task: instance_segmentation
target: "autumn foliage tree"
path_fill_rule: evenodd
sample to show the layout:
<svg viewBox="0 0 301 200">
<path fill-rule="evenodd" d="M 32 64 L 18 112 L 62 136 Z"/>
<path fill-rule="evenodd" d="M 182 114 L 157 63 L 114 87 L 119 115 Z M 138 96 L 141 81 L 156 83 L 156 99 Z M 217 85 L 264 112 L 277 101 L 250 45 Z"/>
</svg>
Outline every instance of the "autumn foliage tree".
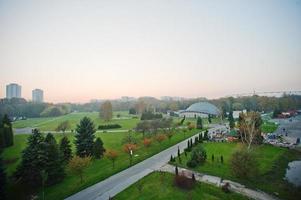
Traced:
<svg viewBox="0 0 301 200">
<path fill-rule="evenodd" d="M 166 138 L 167 137 L 163 134 L 157 134 L 159 135 L 155 136 L 156 141 L 161 145 L 161 144 Z"/>
<path fill-rule="evenodd" d="M 144 138 L 143 143 L 145 147 L 150 147 L 152 142 L 152 140 L 148 138 Z"/>
<path fill-rule="evenodd" d="M 118 156 L 118 155 L 117 151 L 112 150 L 108 150 L 108 152 L 107 150 L 105 154 L 106 158 L 107 158 L 112 161 L 112 167 L 114 170 L 115 164 L 115 162 Z"/>
<path fill-rule="evenodd" d="M 129 154 L 129 157 L 130 165 L 132 165 L 132 159 L 134 151 L 137 149 L 137 145 L 129 143 L 127 145 L 126 143 L 123 147 L 123 151 L 128 154 Z"/>
<path fill-rule="evenodd" d="M 103 121 L 109 121 L 111 120 L 113 116 L 112 105 L 110 101 L 106 101 L 101 105 L 100 109 L 100 113 L 99 113 L 101 118 L 105 120 Z"/>
<path fill-rule="evenodd" d="M 89 166 L 91 162 L 91 158 L 90 156 L 84 157 L 74 156 L 69 162 L 68 167 L 71 173 L 72 173 L 80 177 L 80 181 L 82 184 L 83 180 L 83 177 L 85 169 Z"/>
</svg>

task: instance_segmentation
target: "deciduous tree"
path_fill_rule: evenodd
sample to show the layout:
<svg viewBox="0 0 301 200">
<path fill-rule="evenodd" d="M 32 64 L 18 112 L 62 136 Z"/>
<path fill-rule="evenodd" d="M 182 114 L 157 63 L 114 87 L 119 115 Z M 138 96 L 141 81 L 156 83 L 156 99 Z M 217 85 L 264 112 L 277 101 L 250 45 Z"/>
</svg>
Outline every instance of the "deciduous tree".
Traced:
<svg viewBox="0 0 301 200">
<path fill-rule="evenodd" d="M 91 158 L 90 156 L 84 157 L 74 156 L 69 162 L 68 167 L 71 173 L 72 173 L 80 177 L 80 183 L 84 182 L 83 181 L 83 177 L 85 169 L 89 166 L 91 162 Z"/>
<path fill-rule="evenodd" d="M 106 121 L 110 121 L 112 119 L 113 113 L 112 109 L 112 105 L 110 101 L 105 101 L 105 102 L 101 104 L 100 113 L 100 117 Z"/>
<path fill-rule="evenodd" d="M 112 167 L 114 170 L 115 164 L 115 162 L 118 156 L 118 153 L 116 151 L 112 150 L 108 150 L 105 154 L 105 155 L 108 159 L 112 161 Z"/>
</svg>

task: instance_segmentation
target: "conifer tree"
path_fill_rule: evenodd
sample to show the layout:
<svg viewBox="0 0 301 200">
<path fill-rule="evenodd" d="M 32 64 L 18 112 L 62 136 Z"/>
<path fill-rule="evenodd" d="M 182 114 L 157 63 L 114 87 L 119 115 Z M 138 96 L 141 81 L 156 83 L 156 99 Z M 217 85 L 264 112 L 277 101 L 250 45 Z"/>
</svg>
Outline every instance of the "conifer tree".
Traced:
<svg viewBox="0 0 301 200">
<path fill-rule="evenodd" d="M 70 142 L 66 136 L 65 136 L 61 139 L 60 143 L 60 147 L 59 145 L 60 150 L 61 158 L 64 164 L 67 164 L 72 157 L 72 151 Z"/>
<path fill-rule="evenodd" d="M 101 158 L 104 154 L 106 150 L 105 149 L 103 146 L 103 143 L 100 137 L 98 137 L 95 142 L 94 145 L 94 154 L 93 152 L 94 157 L 98 159 Z"/>
<path fill-rule="evenodd" d="M 45 139 L 45 141 L 44 146 L 45 144 L 46 161 L 45 170 L 48 175 L 47 181 L 47 185 L 52 185 L 61 181 L 62 180 L 63 180 L 65 174 L 64 171 L 63 163 L 61 158 L 58 146 L 56 141 L 54 137 L 51 133 L 48 133 Z"/>
<path fill-rule="evenodd" d="M 6 188 L 6 175 L 3 164 L 1 156 L 1 151 L 0 154 L 0 200 L 2 200 L 6 199 L 6 194 L 5 190 L 6 192 L 5 186 Z"/>
<path fill-rule="evenodd" d="M 21 162 L 17 168 L 16 172 L 15 173 L 15 178 L 20 179 L 22 182 L 27 184 L 31 186 L 39 186 L 42 180 L 41 177 L 41 172 L 45 167 L 47 160 L 45 152 L 44 138 L 40 132 L 36 129 L 33 129 L 33 134 L 28 137 L 27 147 L 23 150 L 21 158 Z"/>
<path fill-rule="evenodd" d="M 76 141 L 75 139 L 76 150 L 76 154 L 81 157 L 89 156 L 93 155 L 94 144 L 94 140 L 95 136 L 94 133 L 96 132 L 95 127 L 93 123 L 90 118 L 86 117 L 84 117 L 77 126 L 76 130 L 77 134 L 75 135 Z"/>
</svg>

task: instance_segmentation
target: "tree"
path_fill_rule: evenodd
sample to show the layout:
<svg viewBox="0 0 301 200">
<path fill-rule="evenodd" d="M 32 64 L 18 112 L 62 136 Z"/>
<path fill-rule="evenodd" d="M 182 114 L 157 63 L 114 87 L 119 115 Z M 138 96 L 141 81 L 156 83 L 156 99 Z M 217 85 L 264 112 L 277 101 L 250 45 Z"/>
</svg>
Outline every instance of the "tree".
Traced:
<svg viewBox="0 0 301 200">
<path fill-rule="evenodd" d="M 213 163 L 214 161 L 214 154 L 212 154 L 212 158 L 211 159 Z"/>
<path fill-rule="evenodd" d="M 203 141 L 204 140 L 209 140 L 208 131 L 207 129 L 204 133 Z"/>
<path fill-rule="evenodd" d="M 210 125 L 212 122 L 212 118 L 210 114 L 208 116 L 208 121 Z"/>
<path fill-rule="evenodd" d="M 81 157 L 84 157 L 93 155 L 94 141 L 95 136 L 94 133 L 96 132 L 95 127 L 93 123 L 90 118 L 86 117 L 84 117 L 77 126 L 76 131 L 77 132 L 75 136 L 76 154 Z"/>
<path fill-rule="evenodd" d="M 44 138 L 40 132 L 36 129 L 33 129 L 33 134 L 28 137 L 27 146 L 22 152 L 21 161 L 14 175 L 15 178 L 20 180 L 28 185 L 35 187 L 35 186 L 39 186 L 42 181 L 41 178 L 41 170 L 45 169 L 47 158 L 45 153 L 45 149 Z"/>
<path fill-rule="evenodd" d="M 44 145 L 45 147 L 45 155 L 46 159 L 45 167 L 42 169 L 45 170 L 48 176 L 47 181 L 47 185 L 52 185 L 61 181 L 62 181 L 65 175 L 62 159 L 61 160 L 59 149 L 56 141 L 54 137 L 51 133 L 48 133 L 45 139 Z"/>
<path fill-rule="evenodd" d="M 172 131 L 168 131 L 166 135 L 167 135 L 169 141 L 170 143 L 172 136 L 173 138 L 174 133 Z"/>
<path fill-rule="evenodd" d="M 135 130 L 139 132 L 142 132 L 143 135 L 143 139 L 145 137 L 145 133 L 148 131 L 150 131 L 151 125 L 150 126 L 150 121 L 148 120 L 145 120 L 138 122 L 136 126 Z"/>
<path fill-rule="evenodd" d="M 250 149 L 252 144 L 258 144 L 262 143 L 262 139 L 260 127 L 262 123 L 261 117 L 259 113 L 255 112 L 249 112 L 247 113 L 240 113 L 239 118 L 238 124 L 239 128 L 239 132 L 240 138 L 242 142 L 243 143 L 247 144 L 247 148 Z"/>
<path fill-rule="evenodd" d="M 159 135 L 155 136 L 156 141 L 161 145 L 161 144 L 166 138 L 167 137 L 163 134 L 157 134 Z"/>
<path fill-rule="evenodd" d="M 178 168 L 176 164 L 175 169 L 175 173 L 177 177 L 178 174 Z"/>
<path fill-rule="evenodd" d="M 257 174 L 258 170 L 258 166 L 257 161 L 253 153 L 248 150 L 244 149 L 239 151 L 238 151 L 233 154 L 230 160 L 230 164 L 233 174 L 238 177 L 247 179 L 251 178 Z"/>
<path fill-rule="evenodd" d="M 148 138 L 144 138 L 143 142 L 144 146 L 148 148 L 150 146 L 152 142 L 152 140 Z"/>
<path fill-rule="evenodd" d="M 44 200 L 45 198 L 45 185 L 48 178 L 48 173 L 44 170 L 41 171 L 42 185 L 42 199 Z"/>
<path fill-rule="evenodd" d="M 179 146 L 177 152 L 178 157 L 180 157 L 180 151 Z"/>
<path fill-rule="evenodd" d="M 72 151 L 70 142 L 66 136 L 65 136 L 61 139 L 59 147 L 61 155 L 62 160 L 64 164 L 67 164 L 72 157 Z"/>
<path fill-rule="evenodd" d="M 59 132 L 60 131 L 62 131 L 64 134 L 66 130 L 70 128 L 70 124 L 68 120 L 65 121 L 61 122 L 56 128 L 55 130 Z"/>
<path fill-rule="evenodd" d="M 221 155 L 220 159 L 222 164 L 223 164 L 224 160 L 223 155 Z"/>
<path fill-rule="evenodd" d="M 84 157 L 75 156 L 69 161 L 68 168 L 70 171 L 72 173 L 79 176 L 80 178 L 80 183 L 84 182 L 83 181 L 83 177 L 85 169 L 89 166 L 91 162 L 91 158 L 90 156 Z"/>
<path fill-rule="evenodd" d="M 199 117 L 197 119 L 197 129 L 203 129 L 203 124 L 202 119 L 203 118 Z"/>
<path fill-rule="evenodd" d="M 235 126 L 235 122 L 233 117 L 233 113 L 234 112 L 230 111 L 228 117 L 229 122 L 229 126 L 232 130 Z"/>
<path fill-rule="evenodd" d="M 137 115 L 137 110 L 136 112 L 135 108 L 130 108 L 129 110 L 129 114 L 135 115 L 136 113 Z"/>
<path fill-rule="evenodd" d="M 113 170 L 115 166 L 115 160 L 117 159 L 118 155 L 118 153 L 116 151 L 112 150 L 108 150 L 105 154 L 105 155 L 108 159 L 112 161 L 112 166 Z"/>
<path fill-rule="evenodd" d="M 204 146 L 198 145 L 200 146 L 195 147 L 192 152 L 191 155 L 191 157 L 189 161 L 187 162 L 187 166 L 190 167 L 196 167 L 197 165 L 202 163 L 206 160 L 207 156 L 206 151 L 203 147 Z"/>
<path fill-rule="evenodd" d="M 0 153 L 0 200 L 2 200 L 6 199 L 6 182 L 7 182 L 6 178 L 6 174 L 4 168 L 3 161 L 2 163 L 1 151 Z"/>
<path fill-rule="evenodd" d="M 137 148 L 138 147 L 134 144 L 128 143 L 129 144 L 125 144 L 123 147 L 124 152 L 125 152 L 130 155 L 129 156 L 130 165 L 132 165 L 132 161 L 133 153 Z"/>
<path fill-rule="evenodd" d="M 100 117 L 106 121 L 110 121 L 112 119 L 113 113 L 112 109 L 112 105 L 110 101 L 106 101 L 101 105 L 100 112 Z"/>
<path fill-rule="evenodd" d="M 1 122 L 0 120 L 0 148 L 3 148 L 8 147 L 13 145 L 14 141 L 13 131 L 11 122 L 7 114 L 6 113 L 2 119 L 0 118 Z"/>
<path fill-rule="evenodd" d="M 98 137 L 95 142 L 94 145 L 94 154 L 93 152 L 94 157 L 98 159 L 102 157 L 103 156 L 105 151 L 106 151 L 104 147 L 103 148 L 103 143 L 100 137 Z"/>
</svg>

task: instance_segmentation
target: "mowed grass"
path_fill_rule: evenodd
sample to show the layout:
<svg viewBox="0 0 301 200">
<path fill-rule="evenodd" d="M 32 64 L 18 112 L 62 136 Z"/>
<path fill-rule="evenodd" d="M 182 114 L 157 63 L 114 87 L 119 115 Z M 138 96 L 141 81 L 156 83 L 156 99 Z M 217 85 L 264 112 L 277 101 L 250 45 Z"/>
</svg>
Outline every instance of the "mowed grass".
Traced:
<svg viewBox="0 0 301 200">
<path fill-rule="evenodd" d="M 25 127 L 37 128 L 43 131 L 54 131 L 61 122 L 65 121 L 69 121 L 71 127 L 67 130 L 75 130 L 76 126 L 82 118 L 86 116 L 92 119 L 97 129 L 98 125 L 105 124 L 120 124 L 122 127 L 118 129 L 130 129 L 134 128 L 139 120 L 137 116 L 127 114 L 127 112 L 123 111 L 117 111 L 119 112 L 114 112 L 112 121 L 106 122 L 99 117 L 99 113 L 97 112 L 76 112 L 61 116 L 57 117 L 35 118 L 30 118 L 26 120 L 22 120 L 14 122 L 13 123 L 13 127 L 16 128 L 27 128 Z M 117 117 L 117 114 L 119 114 L 120 118 Z"/>
<path fill-rule="evenodd" d="M 301 155 L 300 152 L 295 151 L 284 148 L 275 147 L 270 145 L 266 145 L 254 146 L 253 149 L 255 155 L 257 159 L 257 164 L 259 171 L 257 175 L 249 180 L 245 179 L 237 178 L 233 173 L 231 169 L 230 162 L 231 155 L 242 147 L 242 143 L 219 143 L 210 142 L 202 144 L 206 150 L 207 154 L 207 159 L 205 163 L 196 167 L 191 169 L 199 172 L 212 175 L 221 177 L 224 179 L 229 179 L 246 185 L 249 187 L 256 189 L 260 189 L 269 193 L 273 194 L 278 193 L 281 198 L 288 199 L 295 199 L 296 196 L 290 194 L 296 193 L 300 195 L 297 188 L 295 188 L 283 179 L 284 177 L 288 162 L 294 160 L 301 159 Z M 175 160 L 177 164 L 182 167 L 188 168 L 186 164 L 189 159 L 190 159 L 191 153 L 188 153 L 186 158 L 184 154 L 181 154 L 181 158 L 182 162 L 180 164 L 178 159 Z M 224 161 L 222 164 L 220 161 L 220 156 L 223 155 Z M 212 155 L 214 155 L 214 161 L 212 161 Z"/>
<path fill-rule="evenodd" d="M 125 200 L 123 199 L 132 200 L 152 200 L 154 199 L 158 200 L 193 199 L 218 200 L 216 199 L 231 200 L 238 200 L 249 199 L 245 197 L 236 193 L 224 193 L 220 188 L 207 184 L 198 182 L 192 190 L 184 190 L 179 188 L 173 184 L 174 174 L 154 172 L 145 177 L 137 183 L 134 184 L 114 197 L 115 200 Z M 139 194 L 138 185 L 142 183 L 142 192 Z"/>
<path fill-rule="evenodd" d="M 106 158 L 103 158 L 98 160 L 94 160 L 86 170 L 84 177 L 84 183 L 81 184 L 79 177 L 75 176 L 67 171 L 67 175 L 61 183 L 46 188 L 45 194 L 47 199 L 62 199 L 102 180 L 120 171 L 129 167 L 129 155 L 123 152 L 122 144 L 122 140 L 127 133 L 96 133 L 103 141 L 106 149 L 112 149 L 117 151 L 119 155 L 115 163 L 115 169 L 112 168 L 112 162 Z M 170 140 L 167 139 L 160 144 L 154 140 L 153 143 L 149 148 L 144 147 L 142 141 L 142 133 L 132 133 L 139 141 L 138 148 L 134 153 L 133 164 L 135 164 L 189 137 L 200 131 L 197 130 L 193 130 L 185 133 L 185 135 L 181 132 L 176 133 Z M 6 166 L 8 175 L 12 175 L 20 161 L 21 153 L 26 146 L 27 138 L 30 135 L 15 135 L 15 142 L 14 146 L 5 149 L 3 153 L 3 159 L 6 161 L 13 160 L 16 162 L 9 162 Z M 72 144 L 73 152 L 75 152 L 74 139 L 74 134 L 70 133 L 66 133 Z M 64 136 L 59 133 L 55 135 L 56 140 L 58 141 Z"/>
<path fill-rule="evenodd" d="M 273 133 L 278 127 L 278 125 L 276 123 L 272 122 L 264 121 L 262 125 L 261 124 L 261 128 L 262 132 L 267 133 Z"/>
</svg>

